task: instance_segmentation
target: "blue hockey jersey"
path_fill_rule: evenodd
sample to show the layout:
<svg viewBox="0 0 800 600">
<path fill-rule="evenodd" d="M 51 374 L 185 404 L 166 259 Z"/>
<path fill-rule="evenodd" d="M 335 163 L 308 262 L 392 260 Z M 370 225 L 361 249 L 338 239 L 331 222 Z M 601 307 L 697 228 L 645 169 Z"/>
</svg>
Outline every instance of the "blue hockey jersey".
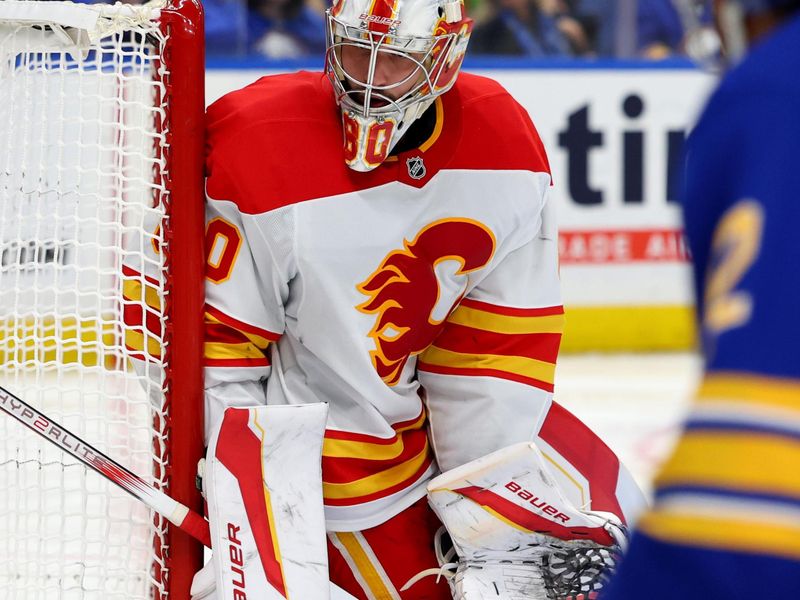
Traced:
<svg viewBox="0 0 800 600">
<path fill-rule="evenodd" d="M 704 381 L 676 449 L 657 477 L 654 507 L 639 523 L 628 554 L 602 599 L 763 600 L 795 597 L 800 589 L 800 295 L 800 16 L 796 15 L 753 48 L 747 58 L 723 80 L 689 139 L 684 206 L 686 229 L 695 265 L 695 280 L 706 361 Z"/>
</svg>

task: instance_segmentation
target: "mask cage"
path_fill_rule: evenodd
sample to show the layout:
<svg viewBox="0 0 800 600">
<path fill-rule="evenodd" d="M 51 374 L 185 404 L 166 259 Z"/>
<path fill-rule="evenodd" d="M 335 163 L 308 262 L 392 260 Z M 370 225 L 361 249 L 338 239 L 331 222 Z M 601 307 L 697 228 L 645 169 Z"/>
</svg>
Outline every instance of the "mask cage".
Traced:
<svg viewBox="0 0 800 600">
<path fill-rule="evenodd" d="M 327 35 L 326 70 L 332 82 L 339 103 L 345 108 L 368 118 L 376 118 L 392 116 L 402 113 L 415 104 L 430 100 L 443 93 L 446 89 L 437 90 L 437 84 L 444 65 L 456 44 L 458 33 L 449 33 L 438 36 L 399 36 L 395 34 L 369 31 L 361 27 L 347 24 L 328 13 L 327 18 Z M 400 80 L 384 85 L 375 85 L 374 78 L 378 58 L 384 54 L 389 60 L 400 58 L 411 62 L 413 66 Z M 346 45 L 370 52 L 366 80 L 362 81 L 346 70 L 342 63 L 342 50 Z M 417 80 L 411 89 L 398 98 L 392 99 L 387 92 L 406 85 L 413 80 Z M 371 106 L 374 100 L 383 101 L 383 106 Z"/>
</svg>

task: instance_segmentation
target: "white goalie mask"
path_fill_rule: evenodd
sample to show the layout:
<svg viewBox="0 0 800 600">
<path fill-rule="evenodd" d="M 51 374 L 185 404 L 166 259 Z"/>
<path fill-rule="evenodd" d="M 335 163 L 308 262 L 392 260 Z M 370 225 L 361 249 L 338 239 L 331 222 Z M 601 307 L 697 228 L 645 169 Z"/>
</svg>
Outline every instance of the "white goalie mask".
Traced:
<svg viewBox="0 0 800 600">
<path fill-rule="evenodd" d="M 335 91 L 343 122 L 345 161 L 350 168 L 363 172 L 372 170 L 384 162 L 394 147 L 415 120 L 420 117 L 436 98 L 451 88 L 461 67 L 473 22 L 465 16 L 462 0 L 338 0 L 327 12 L 327 38 L 326 71 Z"/>
</svg>

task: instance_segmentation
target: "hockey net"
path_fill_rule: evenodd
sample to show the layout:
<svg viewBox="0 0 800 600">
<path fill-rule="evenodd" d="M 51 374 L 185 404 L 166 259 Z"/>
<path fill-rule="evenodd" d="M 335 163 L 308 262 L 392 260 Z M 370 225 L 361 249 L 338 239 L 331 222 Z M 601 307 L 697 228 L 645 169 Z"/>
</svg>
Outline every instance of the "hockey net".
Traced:
<svg viewBox="0 0 800 600">
<path fill-rule="evenodd" d="M 202 306 L 202 163 L 203 60 L 201 11 L 197 3 L 130 5 L 77 5 L 66 2 L 20 2 L 0 1 L 0 384 L 178 500 L 197 508 L 194 474 L 201 447 L 200 313 Z M 203 550 L 125 493 L 8 418 L 0 417 L 0 599 L 77 599 L 188 598 L 188 586 Z"/>
</svg>

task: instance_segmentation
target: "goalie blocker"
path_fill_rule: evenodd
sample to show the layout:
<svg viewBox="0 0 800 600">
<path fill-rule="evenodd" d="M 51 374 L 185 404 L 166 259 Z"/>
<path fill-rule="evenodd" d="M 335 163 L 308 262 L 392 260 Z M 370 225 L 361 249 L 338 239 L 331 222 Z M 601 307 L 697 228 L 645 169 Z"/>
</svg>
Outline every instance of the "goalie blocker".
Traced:
<svg viewBox="0 0 800 600">
<path fill-rule="evenodd" d="M 219 428 L 213 434 L 209 444 L 203 480 L 208 507 L 213 552 L 211 561 L 195 577 L 192 587 L 192 600 L 279 600 L 287 598 L 301 598 L 305 600 L 347 600 L 353 598 L 329 583 L 324 512 L 322 499 L 321 450 L 327 415 L 327 404 L 263 406 L 249 408 L 227 408 Z"/>
</svg>

